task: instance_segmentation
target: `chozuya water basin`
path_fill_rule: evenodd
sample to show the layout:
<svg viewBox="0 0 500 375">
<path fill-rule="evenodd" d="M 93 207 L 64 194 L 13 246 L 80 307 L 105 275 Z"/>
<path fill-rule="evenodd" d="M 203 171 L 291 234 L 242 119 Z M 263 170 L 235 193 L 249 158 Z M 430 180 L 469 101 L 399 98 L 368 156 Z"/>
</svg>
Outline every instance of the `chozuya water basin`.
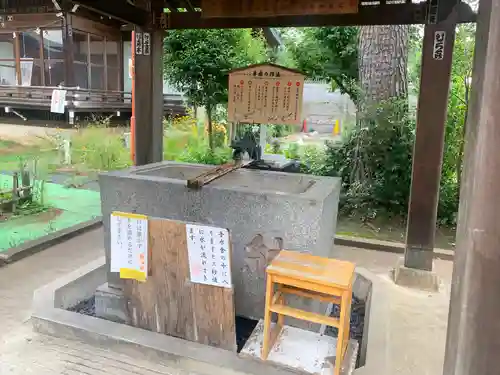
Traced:
<svg viewBox="0 0 500 375">
<path fill-rule="evenodd" d="M 240 169 L 231 172 L 211 182 L 211 186 L 237 187 L 241 188 L 256 189 L 269 192 L 280 192 L 290 194 L 302 194 L 312 187 L 316 183 L 315 179 L 308 175 L 258 171 L 246 169 Z M 138 175 L 159 177 L 177 180 L 188 180 L 196 177 L 216 167 L 215 166 L 205 165 L 177 164 L 163 164 L 165 165 L 156 166 L 145 169 L 138 170 L 134 173 Z"/>
<path fill-rule="evenodd" d="M 110 254 L 110 237 L 109 216 L 114 211 L 137 213 L 153 217 L 220 227 L 229 229 L 232 243 L 232 271 L 237 315 L 252 318 L 261 318 L 264 310 L 265 267 L 277 249 L 285 248 L 290 250 L 305 251 L 315 255 L 328 257 L 334 255 L 333 243 L 335 231 L 341 179 L 279 172 L 244 169 L 234 171 L 196 190 L 187 188 L 187 181 L 209 170 L 214 166 L 163 162 L 100 175 L 100 183 L 107 262 Z M 119 274 L 108 272 L 109 285 L 120 287 Z"/>
</svg>

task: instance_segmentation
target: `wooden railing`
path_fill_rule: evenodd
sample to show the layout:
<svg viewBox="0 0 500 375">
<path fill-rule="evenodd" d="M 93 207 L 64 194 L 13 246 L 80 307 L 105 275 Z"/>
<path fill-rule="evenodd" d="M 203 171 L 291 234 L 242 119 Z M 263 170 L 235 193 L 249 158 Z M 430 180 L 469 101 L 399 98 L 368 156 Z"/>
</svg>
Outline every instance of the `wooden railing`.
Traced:
<svg viewBox="0 0 500 375">
<path fill-rule="evenodd" d="M 66 109 L 78 112 L 101 111 L 99 112 L 126 110 L 131 108 L 131 92 L 115 91 L 93 90 L 74 87 L 23 86 L 14 86 L 0 85 L 0 106 L 10 106 L 14 108 L 50 109 L 53 90 L 58 89 L 66 90 Z M 165 94 L 164 97 L 164 107 L 165 111 L 181 112 L 185 109 L 184 98 L 180 95 Z"/>
</svg>

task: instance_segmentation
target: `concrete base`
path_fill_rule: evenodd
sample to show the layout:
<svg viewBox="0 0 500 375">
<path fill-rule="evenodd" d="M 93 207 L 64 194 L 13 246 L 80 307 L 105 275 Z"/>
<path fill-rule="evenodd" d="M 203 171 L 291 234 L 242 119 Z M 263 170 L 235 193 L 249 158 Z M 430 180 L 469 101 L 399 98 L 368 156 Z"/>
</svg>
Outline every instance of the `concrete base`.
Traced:
<svg viewBox="0 0 500 375">
<path fill-rule="evenodd" d="M 428 291 L 434 292 L 438 292 L 440 283 L 439 279 L 437 275 L 431 271 L 428 271 L 410 268 L 404 266 L 404 260 L 400 259 L 396 267 L 393 271 L 393 277 L 394 281 L 397 285 Z"/>
<path fill-rule="evenodd" d="M 118 288 L 110 287 L 108 283 L 104 283 L 96 290 L 95 297 L 95 311 L 97 317 L 119 323 L 128 323 L 129 321 L 127 310 L 127 304 L 126 299 L 123 294 L 123 290 Z"/>
<path fill-rule="evenodd" d="M 336 358 L 337 338 L 320 334 L 285 325 L 278 336 L 268 356 L 267 361 L 283 367 L 291 369 L 303 374 L 320 375 L 332 375 Z M 263 321 L 261 319 L 239 355 L 261 361 L 261 355 L 263 343 L 263 332 L 264 326 Z M 354 371 L 356 363 L 358 350 L 358 342 L 352 339 L 342 362 L 341 375 L 351 375 Z"/>
<path fill-rule="evenodd" d="M 96 289 L 107 291 L 102 285 L 106 278 L 105 260 L 102 258 L 37 290 L 34 295 L 33 310 L 31 320 L 36 331 L 58 337 L 82 341 L 92 345 L 139 358 L 152 359 L 159 359 L 165 364 L 180 370 L 201 375 L 242 375 L 246 374 L 257 375 L 274 375 L 297 374 L 297 370 L 288 369 L 268 361 L 264 362 L 238 356 L 232 352 L 129 326 L 68 311 L 67 308 L 90 297 Z M 360 363 L 363 367 L 356 370 L 356 375 L 386 374 L 387 362 L 387 355 L 376 354 L 389 346 L 386 320 L 388 316 L 386 309 L 387 305 L 378 277 L 364 269 L 356 269 L 357 276 L 354 287 L 354 294 L 360 298 L 367 298 L 367 320 L 363 339 L 366 352 L 374 355 L 362 356 L 367 360 Z"/>
</svg>

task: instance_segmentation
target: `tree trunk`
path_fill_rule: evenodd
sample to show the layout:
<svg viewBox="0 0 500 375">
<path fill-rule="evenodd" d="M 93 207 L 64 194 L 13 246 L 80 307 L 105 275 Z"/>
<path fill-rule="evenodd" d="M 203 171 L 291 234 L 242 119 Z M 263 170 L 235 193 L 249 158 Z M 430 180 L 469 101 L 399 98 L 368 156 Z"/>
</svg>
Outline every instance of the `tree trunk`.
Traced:
<svg viewBox="0 0 500 375">
<path fill-rule="evenodd" d="M 373 106 L 378 104 L 383 101 L 397 97 L 407 100 L 408 96 L 408 78 L 407 74 L 408 58 L 408 47 L 409 27 L 406 25 L 393 25 L 389 26 L 364 26 L 360 28 L 358 49 L 359 57 L 359 73 L 361 110 L 366 110 Z"/>
<path fill-rule="evenodd" d="M 208 123 L 208 132 L 209 144 L 210 150 L 213 150 L 214 148 L 213 136 L 212 117 L 212 108 L 209 104 L 206 108 L 206 111 Z"/>
<path fill-rule="evenodd" d="M 403 117 L 408 107 L 408 76 L 407 72 L 408 62 L 408 53 L 409 25 L 392 25 L 390 26 L 364 26 L 360 28 L 358 44 L 359 92 L 357 110 L 357 127 L 360 132 L 356 139 L 356 146 L 354 150 L 353 162 L 350 179 L 352 183 L 357 182 L 364 183 L 373 176 L 369 166 L 370 155 L 365 152 L 364 144 L 369 142 L 363 137 L 371 137 L 362 129 L 370 129 L 387 115 Z M 392 98 L 402 98 L 405 105 L 401 108 L 394 106 L 384 106 Z"/>
</svg>

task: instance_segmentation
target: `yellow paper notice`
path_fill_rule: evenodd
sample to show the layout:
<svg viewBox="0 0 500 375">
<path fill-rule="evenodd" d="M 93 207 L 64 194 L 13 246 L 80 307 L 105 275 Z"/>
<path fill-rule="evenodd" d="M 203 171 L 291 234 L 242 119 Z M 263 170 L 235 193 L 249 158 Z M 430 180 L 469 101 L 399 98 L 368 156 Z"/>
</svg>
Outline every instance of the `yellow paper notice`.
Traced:
<svg viewBox="0 0 500 375">
<path fill-rule="evenodd" d="M 129 279 L 136 280 L 141 282 L 145 282 L 147 278 L 147 276 L 146 272 L 144 272 L 133 269 L 122 268 L 121 270 L 120 268 L 120 278 L 123 279 Z"/>
</svg>

